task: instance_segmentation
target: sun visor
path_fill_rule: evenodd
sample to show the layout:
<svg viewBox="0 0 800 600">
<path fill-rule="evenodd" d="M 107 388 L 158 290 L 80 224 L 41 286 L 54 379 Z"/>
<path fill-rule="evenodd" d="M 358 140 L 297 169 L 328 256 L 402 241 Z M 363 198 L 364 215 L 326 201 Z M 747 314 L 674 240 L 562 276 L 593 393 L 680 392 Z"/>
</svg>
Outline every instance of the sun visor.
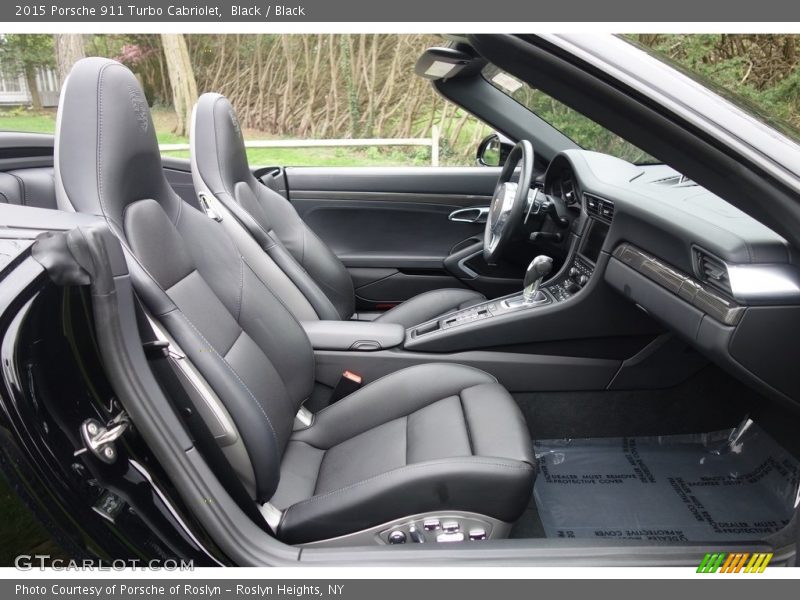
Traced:
<svg viewBox="0 0 800 600">
<path fill-rule="evenodd" d="M 450 79 L 458 75 L 462 70 L 476 59 L 475 56 L 454 48 L 444 47 L 434 47 L 426 50 L 417 61 L 415 68 L 415 73 L 419 76 L 431 80 Z"/>
</svg>

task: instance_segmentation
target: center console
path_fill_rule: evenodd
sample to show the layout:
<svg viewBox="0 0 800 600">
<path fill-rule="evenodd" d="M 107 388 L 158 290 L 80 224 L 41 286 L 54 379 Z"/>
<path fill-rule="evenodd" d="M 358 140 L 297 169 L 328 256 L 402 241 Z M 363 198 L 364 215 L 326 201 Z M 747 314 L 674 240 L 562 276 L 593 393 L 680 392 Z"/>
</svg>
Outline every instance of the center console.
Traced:
<svg viewBox="0 0 800 600">
<path fill-rule="evenodd" d="M 564 301 L 580 291 L 591 279 L 604 242 L 609 230 L 609 224 L 596 218 L 590 218 L 586 232 L 579 242 L 578 250 L 568 268 L 564 269 L 565 275 L 553 282 L 548 282 L 548 287 L 558 301 Z"/>
<path fill-rule="evenodd" d="M 582 290 L 590 281 L 594 273 L 597 261 L 610 228 L 610 218 L 599 213 L 595 215 L 591 211 L 585 234 L 579 239 L 577 248 L 566 265 L 562 267 L 557 275 L 539 287 L 534 297 L 527 299 L 520 293 L 489 301 L 445 315 L 437 319 L 413 327 L 409 333 L 411 339 L 453 329 L 507 314 L 534 309 L 567 301 Z"/>
</svg>

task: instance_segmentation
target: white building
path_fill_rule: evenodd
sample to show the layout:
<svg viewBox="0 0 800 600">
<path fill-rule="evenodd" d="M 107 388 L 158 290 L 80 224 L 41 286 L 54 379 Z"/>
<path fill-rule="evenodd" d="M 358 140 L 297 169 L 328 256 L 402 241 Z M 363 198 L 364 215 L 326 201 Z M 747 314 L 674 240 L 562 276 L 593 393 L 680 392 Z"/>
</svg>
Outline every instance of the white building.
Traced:
<svg viewBox="0 0 800 600">
<path fill-rule="evenodd" d="M 30 105 L 31 98 L 24 74 L 14 75 L 3 74 L 0 70 L 0 105 Z M 37 86 L 43 107 L 53 107 L 58 105 L 59 91 L 58 77 L 54 69 L 39 69 L 36 76 Z"/>
</svg>

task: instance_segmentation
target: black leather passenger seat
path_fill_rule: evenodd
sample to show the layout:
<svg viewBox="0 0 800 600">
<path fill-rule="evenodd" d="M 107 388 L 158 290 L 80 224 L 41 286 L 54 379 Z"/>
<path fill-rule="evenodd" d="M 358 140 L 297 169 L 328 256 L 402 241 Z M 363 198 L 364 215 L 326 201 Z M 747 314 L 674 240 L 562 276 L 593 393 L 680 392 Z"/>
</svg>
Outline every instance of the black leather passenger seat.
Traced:
<svg viewBox="0 0 800 600">
<path fill-rule="evenodd" d="M 491 516 L 505 522 L 515 522 L 532 494 L 533 454 L 526 423 L 510 394 L 487 373 L 464 365 L 433 363 L 397 371 L 354 393 L 318 413 L 312 426 L 295 433 L 289 440 L 281 468 L 281 480 L 271 504 L 285 511 L 278 533 L 289 543 L 301 543 L 338 536 L 390 521 L 400 514 L 411 515 L 455 505 L 460 510 Z"/>
<path fill-rule="evenodd" d="M 52 167 L 33 167 L 31 168 L 17 169 L 5 171 L 0 171 L 0 202 L 38 208 L 57 209 L 54 176 L 54 171 Z"/>
<path fill-rule="evenodd" d="M 313 349 L 304 329 L 250 261 L 270 260 L 265 252 L 245 259 L 223 223 L 188 205 L 171 189 L 165 177 L 149 111 L 136 78 L 125 66 L 110 60 L 96 58 L 79 61 L 70 74 L 62 97 L 56 171 L 59 208 L 102 216 L 125 245 L 134 289 L 157 323 L 167 331 L 218 398 L 231 419 L 244 450 L 230 461 L 255 501 L 277 517 L 270 520 L 277 537 L 289 543 L 315 542 L 352 534 L 359 535 L 371 528 L 422 515 L 450 516 L 455 511 L 481 516 L 499 534 L 522 514 L 533 490 L 534 468 L 532 445 L 523 416 L 508 392 L 488 374 L 467 366 L 433 363 L 402 370 L 369 384 L 317 414 L 309 425 L 298 428 L 296 416 L 313 391 L 316 365 Z"/>
</svg>

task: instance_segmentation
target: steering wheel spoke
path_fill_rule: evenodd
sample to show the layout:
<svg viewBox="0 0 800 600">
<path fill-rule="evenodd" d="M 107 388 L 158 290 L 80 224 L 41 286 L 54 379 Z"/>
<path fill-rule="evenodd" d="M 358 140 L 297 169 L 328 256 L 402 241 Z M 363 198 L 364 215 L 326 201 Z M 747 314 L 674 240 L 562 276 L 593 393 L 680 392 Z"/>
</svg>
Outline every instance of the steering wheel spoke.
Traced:
<svg viewBox="0 0 800 600">
<path fill-rule="evenodd" d="M 490 206 L 485 228 L 483 253 L 487 263 L 495 264 L 503 249 L 522 225 L 529 194 L 533 171 L 534 153 L 531 143 L 526 140 L 521 140 L 513 148 L 506 161 L 500 174 Z M 520 167 L 518 180 L 512 181 L 518 166 Z"/>
</svg>

